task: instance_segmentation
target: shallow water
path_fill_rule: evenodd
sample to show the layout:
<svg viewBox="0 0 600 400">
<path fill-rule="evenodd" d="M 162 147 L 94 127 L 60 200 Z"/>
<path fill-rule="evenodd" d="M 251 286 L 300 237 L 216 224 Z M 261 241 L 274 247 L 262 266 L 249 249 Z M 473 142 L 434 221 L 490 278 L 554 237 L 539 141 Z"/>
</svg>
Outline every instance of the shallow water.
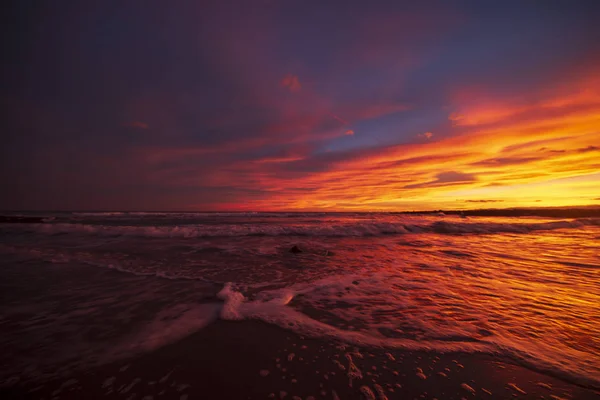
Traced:
<svg viewBox="0 0 600 400">
<path fill-rule="evenodd" d="M 39 378 L 148 351 L 181 338 L 207 325 L 216 318 L 237 319 L 256 318 L 309 335 L 325 336 L 358 343 L 406 348 L 493 353 L 510 357 L 533 367 L 585 385 L 600 387 L 600 219 L 552 219 L 504 217 L 412 216 L 398 214 L 252 213 L 46 213 L 46 224 L 0 224 L 1 286 L 0 322 L 3 332 L 0 349 L 6 355 L 0 374 L 2 380 Z M 303 251 L 297 255 L 288 251 L 295 244 Z"/>
</svg>

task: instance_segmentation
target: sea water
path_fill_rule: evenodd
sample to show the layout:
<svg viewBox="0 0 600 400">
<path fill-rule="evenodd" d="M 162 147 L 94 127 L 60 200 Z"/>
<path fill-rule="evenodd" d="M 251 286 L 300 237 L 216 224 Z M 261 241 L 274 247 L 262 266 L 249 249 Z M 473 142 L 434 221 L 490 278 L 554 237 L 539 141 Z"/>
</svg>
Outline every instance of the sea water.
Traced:
<svg viewBox="0 0 600 400">
<path fill-rule="evenodd" d="M 460 351 L 494 354 L 583 385 L 600 387 L 600 218 L 473 217 L 379 213 L 98 213 L 42 213 L 43 223 L 0 224 L 0 324 L 2 328 L 0 382 L 48 378 L 80 368 L 90 367 L 152 350 L 196 332 L 218 318 L 239 321 L 255 318 L 299 333 L 365 345 L 447 352 Z M 288 251 L 297 245 L 299 254 Z"/>
</svg>

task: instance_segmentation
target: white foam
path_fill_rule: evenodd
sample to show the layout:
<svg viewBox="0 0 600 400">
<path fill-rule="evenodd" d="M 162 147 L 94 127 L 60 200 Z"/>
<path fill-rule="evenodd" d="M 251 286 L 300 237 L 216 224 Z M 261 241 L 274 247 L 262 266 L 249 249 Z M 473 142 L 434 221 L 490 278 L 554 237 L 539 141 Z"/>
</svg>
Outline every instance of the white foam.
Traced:
<svg viewBox="0 0 600 400">
<path fill-rule="evenodd" d="M 240 313 L 240 309 L 242 305 L 246 299 L 241 293 L 236 291 L 232 289 L 232 283 L 227 283 L 221 291 L 216 296 L 224 301 L 224 305 L 221 311 L 221 318 L 228 320 L 237 320 L 244 319 L 244 316 Z"/>
<path fill-rule="evenodd" d="M 1 227 L 2 231 L 26 231 L 41 234 L 74 234 L 104 236 L 123 236 L 169 238 L 264 236 L 315 236 L 348 237 L 375 236 L 395 234 L 426 233 L 457 234 L 527 233 L 536 231 L 566 229 L 576 229 L 588 226 L 600 226 L 600 218 L 587 218 L 571 220 L 532 222 L 526 219 L 509 222 L 476 222 L 476 220 L 460 221 L 453 219 L 432 222 L 428 220 L 406 218 L 399 221 L 363 221 L 299 224 L 198 224 L 151 226 L 123 226 L 71 223 L 17 224 Z"/>
<path fill-rule="evenodd" d="M 356 344 L 365 345 L 401 347 L 406 349 L 419 350 L 429 349 L 437 345 L 438 350 L 455 351 L 486 351 L 486 346 L 479 343 L 453 343 L 441 341 L 433 341 L 425 342 L 407 339 L 392 339 L 381 336 L 372 336 L 362 332 L 346 331 L 313 319 L 289 306 L 279 298 L 263 301 L 257 300 L 249 301 L 240 293 L 232 289 L 233 285 L 229 282 L 219 294 L 220 298 L 224 299 L 225 303 L 221 312 L 221 318 L 226 320 L 259 319 L 306 335 L 335 338 Z M 286 291 L 286 296 L 290 294 Z"/>
<path fill-rule="evenodd" d="M 142 326 L 128 338 L 125 338 L 121 344 L 117 346 L 115 353 L 125 353 L 134 354 L 151 351 L 177 341 L 189 335 L 202 329 L 216 319 L 220 308 L 218 304 L 208 304 L 195 305 L 187 304 L 179 304 L 172 307 L 163 309 L 156 315 L 152 321 Z"/>
<path fill-rule="evenodd" d="M 365 400 L 376 400 L 376 398 L 373 392 L 368 386 L 365 385 L 360 387 L 360 390 L 363 395 Z"/>
<path fill-rule="evenodd" d="M 255 300 L 248 300 L 229 282 L 219 294 L 225 302 L 220 317 L 227 320 L 257 319 L 294 331 L 300 335 L 330 338 L 357 345 L 395 348 L 411 350 L 434 350 L 440 352 L 462 352 L 500 354 L 520 360 L 535 368 L 565 376 L 578 382 L 600 388 L 597 372 L 598 368 L 585 352 L 570 349 L 568 354 L 562 353 L 557 358 L 556 344 L 526 339 L 501 330 L 494 335 L 481 337 L 471 321 L 477 321 L 475 315 L 463 315 L 461 320 L 452 320 L 446 325 L 438 323 L 424 311 L 409 319 L 411 325 L 421 329 L 425 332 L 416 338 L 385 336 L 378 331 L 377 327 L 388 327 L 389 321 L 379 322 L 369 317 L 369 299 L 378 298 L 379 308 L 373 309 L 373 316 L 387 308 L 380 301 L 387 298 L 390 307 L 402 307 L 404 302 L 410 299 L 412 291 L 403 296 L 391 276 L 383 272 L 360 280 L 359 285 L 352 285 L 356 275 L 330 277 L 314 282 L 294 285 L 285 289 L 262 292 Z M 335 308 L 335 313 L 340 317 L 365 319 L 367 328 L 360 331 L 351 331 L 339 328 L 312 318 L 289 305 L 295 295 L 302 295 L 302 300 L 313 305 L 321 303 L 325 299 L 335 299 L 349 305 L 359 305 L 361 312 L 351 306 Z M 439 309 L 430 311 L 437 315 Z M 350 285 L 352 290 L 346 290 Z"/>
<path fill-rule="evenodd" d="M 352 357 L 350 353 L 346 353 L 345 355 L 348 361 L 347 376 L 349 379 L 349 386 L 351 386 L 352 388 L 353 380 L 359 379 L 362 379 L 363 377 L 362 371 L 354 364 Z"/>
<path fill-rule="evenodd" d="M 464 390 L 471 393 L 471 394 L 475 395 L 476 391 L 475 389 L 466 383 L 462 383 L 461 386 Z"/>
<path fill-rule="evenodd" d="M 79 216 L 99 216 L 103 217 L 108 216 L 120 216 L 128 214 L 124 212 L 116 212 L 112 211 L 114 212 L 73 212 L 72 215 Z"/>
</svg>

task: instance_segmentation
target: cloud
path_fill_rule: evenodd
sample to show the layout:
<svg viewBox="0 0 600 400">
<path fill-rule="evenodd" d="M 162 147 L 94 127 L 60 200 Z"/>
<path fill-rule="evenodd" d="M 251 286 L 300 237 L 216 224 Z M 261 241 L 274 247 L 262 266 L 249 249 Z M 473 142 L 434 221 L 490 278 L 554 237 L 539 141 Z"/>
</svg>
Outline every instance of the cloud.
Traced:
<svg viewBox="0 0 600 400">
<path fill-rule="evenodd" d="M 583 148 L 576 150 L 580 153 L 584 153 L 596 151 L 600 151 L 600 147 L 596 146 L 593 146 L 591 145 L 585 148 Z"/>
<path fill-rule="evenodd" d="M 403 188 L 410 189 L 443 186 L 455 185 L 464 183 L 468 183 L 476 181 L 476 177 L 472 174 L 465 173 L 453 171 L 446 171 L 448 172 L 443 172 L 436 175 L 435 179 L 427 182 L 409 185 L 407 185 Z"/>
<path fill-rule="evenodd" d="M 410 110 L 409 106 L 402 103 L 390 102 L 388 103 L 362 104 L 343 110 L 345 115 L 351 115 L 353 120 L 364 120 L 377 119 L 377 118 Z"/>
<path fill-rule="evenodd" d="M 470 182 L 477 180 L 474 175 L 466 173 L 451 171 L 441 173 L 436 176 L 436 181 L 442 183 L 449 183 Z"/>
<path fill-rule="evenodd" d="M 299 80 L 298 76 L 290 74 L 288 74 L 281 80 L 280 84 L 281 86 L 286 88 L 291 92 L 296 92 L 300 91 L 302 87 Z"/>
<path fill-rule="evenodd" d="M 544 152 L 552 154 L 561 154 L 566 152 L 566 150 L 560 150 L 552 149 L 542 148 L 537 151 L 542 152 Z"/>
<path fill-rule="evenodd" d="M 291 101 L 289 108 L 275 109 L 282 112 L 280 120 L 249 129 L 257 134 L 227 142 L 208 152 L 205 146 L 182 146 L 168 157 L 164 149 L 157 148 L 154 155 L 153 168 L 175 162 L 196 163 L 198 159 L 206 159 L 206 163 L 195 167 L 181 166 L 168 175 L 161 175 L 161 183 L 185 188 L 202 184 L 211 187 L 235 186 L 242 193 L 261 192 L 243 201 L 246 209 L 376 209 L 439 208 L 456 206 L 458 197 L 466 204 L 476 205 L 483 198 L 502 199 L 503 207 L 535 205 L 540 195 L 546 195 L 545 204 L 560 205 L 562 201 L 572 201 L 574 192 L 581 199 L 592 197 L 575 184 L 556 191 L 552 179 L 574 177 L 595 173 L 600 169 L 596 154 L 598 112 L 574 110 L 567 104 L 563 114 L 555 110 L 540 121 L 527 117 L 516 106 L 513 113 L 504 113 L 504 119 L 463 126 L 436 127 L 436 141 L 393 145 L 365 146 L 343 150 L 323 150 L 323 143 L 333 143 L 356 123 L 356 114 L 349 112 L 352 108 L 364 111 L 359 115 L 366 117 L 376 112 L 398 109 L 394 107 L 373 106 L 359 103 L 333 106 L 319 97 L 311 97 L 307 90 L 298 96 L 288 96 Z M 459 104 L 452 106 L 472 121 L 471 113 L 480 111 Z M 308 143 L 312 147 L 299 153 L 298 146 Z M 534 102 L 529 115 L 543 115 L 536 111 Z M 552 103 L 552 96 L 545 95 L 544 103 Z M 532 97 L 541 98 L 541 94 L 533 92 Z M 256 153 L 256 157 L 248 157 L 248 152 Z M 575 84 L 572 91 L 581 90 Z M 343 115 L 348 121 L 336 116 Z"/>
<path fill-rule="evenodd" d="M 332 113 L 329 113 L 330 116 L 337 121 L 344 125 L 348 125 L 349 123 L 349 122 Z"/>
<path fill-rule="evenodd" d="M 470 203 L 489 203 L 502 202 L 505 200 L 496 200 L 491 199 L 487 200 L 465 200 L 465 202 Z"/>
<path fill-rule="evenodd" d="M 132 128 L 141 129 L 148 129 L 149 127 L 150 126 L 146 123 L 139 121 L 133 121 L 123 125 L 123 126 Z"/>
<path fill-rule="evenodd" d="M 581 52 L 593 49 L 560 23 L 547 33 L 548 13 L 515 12 L 515 36 L 489 25 L 480 36 L 479 11 L 455 8 L 433 13 L 426 7 L 397 7 L 391 1 L 365 8 L 350 1 L 344 9 L 325 3 L 317 13 L 289 2 L 277 2 L 277 7 L 240 4 L 234 7 L 218 2 L 193 2 L 176 13 L 182 18 L 161 20 L 161 30 L 154 23 L 161 10 L 147 7 L 140 19 L 116 18 L 112 27 L 125 34 L 114 40 L 94 13 L 63 13 L 84 16 L 92 28 L 83 30 L 81 56 L 89 62 L 67 64 L 54 56 L 64 54 L 64 39 L 77 24 L 61 23 L 69 32 L 44 38 L 27 56 L 32 68 L 16 72 L 15 95 L 27 95 L 21 88 L 44 88 L 31 101 L 40 107 L 46 93 L 56 92 L 44 118 L 26 112 L 21 125 L 3 127 L 6 132 L 38 132 L 8 139 L 2 150 L 2 171 L 28 171 L 26 175 L 0 174 L 34 200 L 59 195 L 79 181 L 78 193 L 97 193 L 96 203 L 78 204 L 84 207 L 120 205 L 103 201 L 114 195 L 133 207 L 176 208 L 182 204 L 227 208 L 268 209 L 390 208 L 456 206 L 458 198 L 473 206 L 482 199 L 502 199 L 507 207 L 543 198 L 545 203 L 584 201 L 597 197 L 597 177 L 557 188 L 552 178 L 584 177 L 600 170 L 597 148 L 600 123 L 600 79 L 570 66 L 575 61 L 594 72 L 598 70 Z M 100 68 L 107 54 L 120 54 L 113 69 Z M 533 43 L 539 38 L 549 41 L 545 55 Z M 69 167 L 71 153 L 79 155 L 77 170 Z M 60 47 L 48 48 L 45 39 L 61 40 Z M 66 137 L 47 134 L 50 127 Z M 565 42 L 577 43 L 564 53 Z M 47 182 L 50 191 L 38 191 Z M 90 101 L 78 102 L 84 94 Z M 464 34 L 477 40 L 464 40 Z"/>
<path fill-rule="evenodd" d="M 294 156 L 286 156 L 288 157 L 282 156 L 284 157 L 267 157 L 259 159 L 254 162 L 259 163 L 287 163 L 292 162 L 299 161 L 303 159 L 302 157 Z"/>
<path fill-rule="evenodd" d="M 543 151 L 547 149 L 546 145 L 560 143 L 573 138 L 570 137 L 553 137 L 544 139 L 531 141 L 521 142 L 507 146 L 501 149 L 501 153 L 512 153 L 518 151 L 530 150 L 538 147 L 539 146 L 543 146 L 537 150 L 539 151 Z"/>
<path fill-rule="evenodd" d="M 348 135 L 354 135 L 355 132 L 352 130 L 350 129 L 346 131 L 345 134 Z"/>
<path fill-rule="evenodd" d="M 546 159 L 542 156 L 537 157 L 504 157 L 492 158 L 479 161 L 473 163 L 470 165 L 479 166 L 490 166 L 494 167 L 503 166 L 518 165 L 528 163 L 539 160 Z"/>
</svg>

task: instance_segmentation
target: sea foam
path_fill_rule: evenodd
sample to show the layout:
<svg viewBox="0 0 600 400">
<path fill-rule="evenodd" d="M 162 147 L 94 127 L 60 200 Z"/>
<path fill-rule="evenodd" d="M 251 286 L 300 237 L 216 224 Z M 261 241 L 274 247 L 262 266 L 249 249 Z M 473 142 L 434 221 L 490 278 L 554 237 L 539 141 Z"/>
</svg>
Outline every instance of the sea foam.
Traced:
<svg viewBox="0 0 600 400">
<path fill-rule="evenodd" d="M 141 237 L 174 238 L 262 236 L 356 237 L 419 233 L 458 234 L 528 233 L 536 231 L 583 228 L 587 226 L 600 226 L 600 219 L 592 218 L 583 219 L 533 222 L 518 220 L 514 222 L 479 222 L 475 220 L 463 221 L 410 221 L 393 222 L 361 221 L 305 224 L 224 224 L 171 225 L 157 226 L 121 226 L 96 224 L 62 223 L 22 224 L 0 227 L 1 232 L 26 232 L 51 235 L 62 234 L 72 234 L 116 237 L 120 236 Z"/>
<path fill-rule="evenodd" d="M 313 304 L 317 304 L 325 298 L 332 296 L 339 302 L 363 306 L 374 296 L 387 299 L 394 306 L 402 307 L 402 299 L 388 297 L 395 295 L 393 286 L 386 283 L 392 277 L 385 274 L 379 274 L 369 280 L 363 278 L 357 287 L 362 293 L 345 296 L 339 294 L 347 292 L 347 286 L 360 277 L 354 275 L 332 277 L 317 281 L 262 293 L 259 299 L 250 300 L 237 290 L 233 283 L 227 283 L 218 296 L 225 301 L 220 316 L 226 320 L 242 320 L 251 319 L 264 321 L 295 332 L 301 335 L 338 340 L 356 345 L 382 347 L 420 351 L 485 353 L 500 355 L 515 359 L 535 369 L 553 374 L 590 387 L 600 387 L 599 370 L 592 362 L 586 361 L 586 353 L 575 350 L 558 354 L 551 344 L 535 343 L 516 336 L 507 335 L 508 330 L 482 336 L 466 322 L 445 326 L 437 325 L 431 321 L 421 324 L 414 318 L 413 324 L 428 331 L 423 335 L 417 338 L 385 336 L 378 331 L 376 322 L 369 316 L 353 309 L 348 313 L 354 318 L 367 317 L 366 329 L 358 330 L 343 329 L 311 317 L 291 306 L 290 302 L 295 296 L 308 297 Z M 474 315 L 465 315 L 465 321 L 478 318 Z M 336 312 L 343 311 L 339 307 Z M 387 296 L 382 293 L 389 291 Z"/>
</svg>

